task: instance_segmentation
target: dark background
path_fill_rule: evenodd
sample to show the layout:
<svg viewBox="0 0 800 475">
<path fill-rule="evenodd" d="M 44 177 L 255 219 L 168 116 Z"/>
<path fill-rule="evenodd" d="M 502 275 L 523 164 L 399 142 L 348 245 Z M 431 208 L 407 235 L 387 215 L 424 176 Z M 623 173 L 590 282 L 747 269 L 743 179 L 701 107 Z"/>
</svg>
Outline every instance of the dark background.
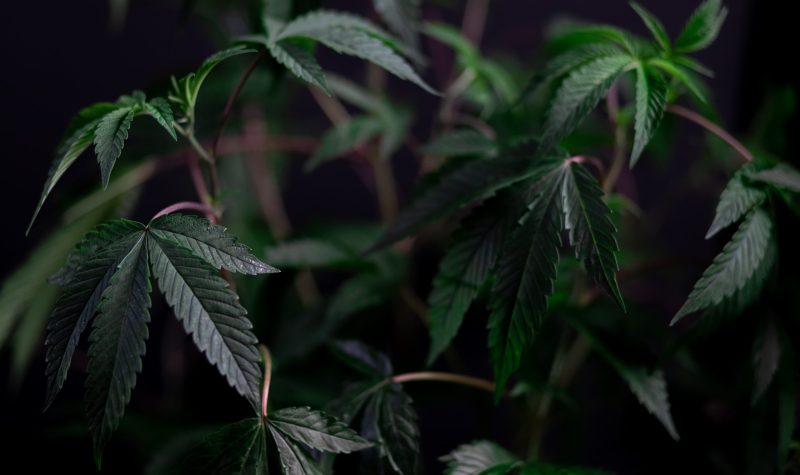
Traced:
<svg viewBox="0 0 800 475">
<path fill-rule="evenodd" d="M 23 235 L 61 134 L 74 112 L 93 102 L 111 100 L 138 87 L 146 89 L 172 74 L 181 74 L 193 68 L 216 47 L 197 21 L 182 22 L 178 11 L 157 1 L 133 1 L 124 29 L 114 32 L 110 27 L 106 0 L 82 0 L 78 2 L 5 2 L 0 24 L 2 43 L 0 86 L 3 110 L 0 198 L 4 212 L 0 276 L 5 276 L 23 261 L 34 244 L 57 224 L 60 193 L 54 193 L 30 238 Z M 697 56 L 717 73 L 711 87 L 723 124 L 735 134 L 745 131 L 769 87 L 797 83 L 787 64 L 794 61 L 797 42 L 792 16 L 780 1 L 728 0 L 729 16 L 717 43 Z M 78 474 L 92 471 L 90 438 L 61 439 L 56 432 L 79 433 L 85 430 L 85 419 L 73 419 L 71 411 L 81 396 L 81 383 L 73 381 L 48 414 L 39 411 L 44 392 L 41 356 L 19 389 L 0 391 L 0 435 L 3 439 L 3 473 L 34 472 L 55 467 L 78 467 Z M 534 59 L 546 25 L 557 14 L 617 25 L 645 35 L 644 27 L 625 1 L 521 1 L 497 0 L 491 4 L 484 40 L 484 51 L 510 51 L 521 61 Z M 640 473 L 649 453 L 648 444 L 673 444 L 643 410 L 642 420 L 619 422 L 601 406 L 593 411 L 592 447 L 575 462 L 620 468 L 620 473 Z M 675 35 L 698 2 L 694 0 L 642 1 Z M 713 210 L 713 198 L 707 202 L 683 208 L 681 217 L 691 228 L 674 245 L 688 247 L 700 242 Z M 125 451 L 131 448 L 113 442 L 106 456 L 108 473 L 137 473 L 142 454 Z M 302 193 L 287 189 L 289 212 L 299 221 L 326 214 L 324 205 L 316 205 L 315 193 Z M 421 422 L 426 457 L 434 468 L 433 455 L 452 449 L 447 435 L 428 425 L 424 409 Z M 229 401 L 237 408 L 229 412 L 241 415 L 241 406 L 217 387 L 207 392 L 200 386 L 187 405 L 203 411 Z M 193 196 L 185 175 L 175 174 L 155 190 L 182 199 Z M 689 161 L 702 144 L 698 133 L 690 131 L 674 159 Z M 65 182 L 96 180 L 96 168 L 86 156 Z M 689 467 L 695 454 L 685 444 L 665 466 Z M 322 3 L 326 6 L 358 12 L 370 11 L 368 1 Z M 142 215 L 170 204 L 161 196 L 145 195 Z M 438 104 L 429 99 L 415 102 L 420 116 L 430 115 Z M 31 465 L 28 470 L 9 469 L 8 455 Z M 349 188 L 329 185 L 319 193 L 342 194 L 346 201 Z M 789 150 L 798 151 L 796 118 L 789 134 Z M 6 357 L 0 353 L 0 382 L 5 382 Z M 413 176 L 400 173 L 405 196 Z M 161 363 L 149 355 L 145 370 Z M 214 416 L 194 415 L 204 421 L 214 422 Z M 438 85 L 437 78 L 430 71 L 426 78 Z M 149 347 L 160 337 L 155 329 Z M 656 185 L 659 177 L 644 175 Z M 314 124 L 324 120 L 318 112 Z M 468 411 L 470 406 L 456 408 Z"/>
</svg>

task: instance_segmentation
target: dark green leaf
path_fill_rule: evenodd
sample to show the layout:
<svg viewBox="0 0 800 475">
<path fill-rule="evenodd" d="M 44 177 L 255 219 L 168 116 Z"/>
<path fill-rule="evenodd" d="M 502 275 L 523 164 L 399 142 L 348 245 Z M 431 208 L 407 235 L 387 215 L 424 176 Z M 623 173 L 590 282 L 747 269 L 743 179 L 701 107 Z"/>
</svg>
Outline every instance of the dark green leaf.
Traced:
<svg viewBox="0 0 800 475">
<path fill-rule="evenodd" d="M 177 140 L 177 136 L 173 124 L 174 119 L 172 109 L 168 101 L 162 98 L 158 97 L 151 100 L 144 105 L 145 111 L 155 119 L 169 134 L 174 140 Z"/>
<path fill-rule="evenodd" d="M 560 167 L 541 178 L 533 187 L 534 197 L 529 206 L 530 211 L 502 250 L 499 259 L 489 304 L 489 346 L 495 374 L 496 398 L 504 394 L 506 381 L 520 363 L 523 353 L 530 344 L 544 317 L 547 307 L 547 298 L 553 292 L 563 219 L 561 190 L 566 168 Z"/>
<path fill-rule="evenodd" d="M 383 378 L 390 377 L 393 372 L 392 364 L 384 354 L 356 340 L 337 340 L 331 345 L 334 355 L 351 367 L 357 370 L 367 376 L 378 378 Z"/>
<path fill-rule="evenodd" d="M 449 167 L 445 167 L 434 176 L 430 177 L 427 185 L 417 195 L 409 206 L 402 211 L 395 222 L 372 248 L 379 249 L 412 234 L 434 220 L 450 214 L 465 204 L 491 195 L 498 191 L 515 183 L 542 175 L 554 167 L 554 160 L 548 156 L 535 160 L 527 153 L 509 153 L 492 160 L 475 160 L 456 163 Z"/>
<path fill-rule="evenodd" d="M 495 443 L 490 441 L 482 440 L 459 446 L 454 451 L 439 459 L 448 463 L 444 475 L 476 475 L 484 473 L 487 470 L 499 465 L 509 464 L 517 461 L 516 457 L 506 450 Z"/>
<path fill-rule="evenodd" d="M 631 2 L 630 5 L 640 17 L 652 34 L 657 43 L 665 50 L 670 50 L 670 39 L 663 25 L 655 16 L 642 6 L 635 2 Z"/>
<path fill-rule="evenodd" d="M 636 69 L 637 76 L 636 85 L 636 107 L 634 123 L 634 141 L 629 166 L 634 167 L 645 147 L 653 137 L 664 114 L 666 105 L 667 83 L 658 71 L 649 69 L 640 63 Z"/>
<path fill-rule="evenodd" d="M 494 155 L 497 151 L 497 147 L 494 141 L 476 130 L 470 129 L 462 129 L 443 133 L 424 146 L 422 150 L 424 154 L 433 156 L 448 157 L 470 155 L 481 155 L 479 156 Z"/>
<path fill-rule="evenodd" d="M 326 414 L 306 408 L 297 407 L 278 410 L 270 413 L 269 418 L 269 424 L 293 440 L 320 451 L 334 453 L 349 453 L 370 447 L 372 444 L 362 438 L 345 424 Z"/>
<path fill-rule="evenodd" d="M 407 44 L 414 50 L 419 50 L 419 20 L 421 15 L 419 9 L 419 0 L 373 0 L 375 9 L 387 25 L 393 31 Z"/>
<path fill-rule="evenodd" d="M 800 194 L 800 171 L 786 163 L 779 163 L 773 167 L 753 173 L 748 175 L 751 179 L 762 182 Z"/>
<path fill-rule="evenodd" d="M 658 419 L 667 430 L 674 440 L 680 439 L 671 416 L 670 407 L 668 399 L 667 386 L 662 371 L 648 372 L 642 368 L 635 368 L 627 367 L 620 369 L 620 373 L 627 382 L 631 390 L 636 396 L 640 403 L 652 414 Z"/>
<path fill-rule="evenodd" d="M 382 456 L 386 458 L 391 466 L 398 474 L 409 475 L 418 473 L 420 448 L 419 447 L 419 431 L 417 427 L 417 416 L 412 404 L 412 400 L 402 389 L 399 385 L 392 385 L 381 393 L 378 424 L 379 440 Z"/>
<path fill-rule="evenodd" d="M 648 60 L 647 64 L 654 66 L 664 71 L 684 85 L 692 94 L 704 104 L 708 104 L 709 102 L 706 91 L 707 87 L 702 82 L 693 72 L 688 70 L 682 66 L 666 60 L 657 58 Z"/>
<path fill-rule="evenodd" d="M 766 194 L 763 190 L 747 185 L 744 180 L 756 170 L 755 165 L 751 164 L 746 164 L 732 177 L 721 194 L 719 203 L 717 207 L 714 219 L 706 235 L 707 240 L 723 229 L 738 221 L 752 209 L 766 200 Z"/>
<path fill-rule="evenodd" d="M 179 459 L 179 465 L 172 467 L 170 473 L 206 475 L 226 474 L 237 475 L 268 475 L 266 436 L 263 422 L 257 418 L 250 418 L 223 427 L 209 435 L 198 445 L 185 456 Z"/>
<path fill-rule="evenodd" d="M 597 181 L 583 166 L 576 163 L 565 164 L 567 171 L 563 183 L 563 200 L 564 222 L 569 234 L 570 243 L 575 247 L 576 255 L 583 263 L 592 279 L 608 293 L 624 310 L 624 303 L 616 279 L 618 268 L 616 254 L 619 249 L 615 236 L 616 230 L 610 217 L 611 211 L 603 200 L 603 193 Z"/>
<path fill-rule="evenodd" d="M 383 128 L 383 124 L 377 119 L 369 116 L 357 116 L 335 126 L 326 132 L 322 137 L 318 148 L 306 163 L 306 170 L 312 170 L 324 162 L 338 157 L 363 145 L 378 135 Z"/>
<path fill-rule="evenodd" d="M 88 373 L 86 384 L 86 401 L 90 429 L 93 434 L 95 459 L 99 469 L 103 449 L 121 420 L 136 381 L 137 373 L 141 371 L 146 339 L 148 335 L 150 279 L 144 235 L 140 235 L 120 264 L 102 295 L 102 300 L 99 305 L 99 314 L 94 322 L 90 338 Z"/>
<path fill-rule="evenodd" d="M 494 266 L 501 247 L 505 242 L 512 229 L 517 217 L 510 211 L 516 208 L 514 201 L 507 196 L 501 195 L 480 206 L 463 222 L 462 228 L 456 235 L 453 242 L 440 264 L 429 299 L 429 309 L 428 316 L 430 323 L 431 346 L 428 357 L 428 364 L 432 364 L 441 352 L 448 346 L 459 330 L 465 314 L 473 300 L 489 276 L 489 272 Z"/>
<path fill-rule="evenodd" d="M 284 475 L 322 475 L 322 472 L 311 457 L 305 450 L 276 428 L 270 425 L 269 430 L 276 445 L 280 460 L 281 470 Z"/>
<path fill-rule="evenodd" d="M 684 52 L 691 52 L 706 48 L 715 40 L 727 15 L 727 8 L 723 7 L 721 0 L 706 0 L 695 10 L 688 20 L 684 28 L 675 41 L 674 46 L 675 51 Z"/>
<path fill-rule="evenodd" d="M 153 234 L 164 239 L 171 240 L 188 249 L 211 265 L 218 269 L 223 268 L 230 271 L 253 275 L 278 272 L 275 268 L 264 263 L 252 254 L 250 249 L 240 242 L 223 227 L 212 223 L 205 219 L 190 215 L 176 214 L 169 214 L 154 220 L 149 226 Z"/>
<path fill-rule="evenodd" d="M 198 348 L 238 392 L 249 401 L 254 408 L 260 407 L 260 385 L 261 381 L 260 356 L 256 346 L 258 340 L 251 331 L 252 325 L 246 316 L 247 312 L 239 303 L 237 295 L 228 288 L 228 284 L 220 277 L 215 269 L 187 250 L 166 239 L 152 237 L 148 239 L 148 248 L 153 272 L 166 299 Z"/>
<path fill-rule="evenodd" d="M 558 143 L 561 139 L 571 134 L 585 117 L 597 104 L 614 82 L 634 60 L 630 55 L 621 54 L 613 56 L 602 57 L 589 62 L 574 70 L 561 84 L 549 106 L 541 146 L 543 150 L 547 150 Z"/>
<path fill-rule="evenodd" d="M 766 211 L 756 208 L 749 212 L 737 231 L 697 282 L 687 301 L 676 314 L 672 321 L 672 325 L 689 313 L 717 306 L 725 299 L 744 289 L 752 278 L 759 273 L 759 268 L 766 265 L 771 266 L 771 259 L 765 259 L 774 240 L 773 223 Z"/>
<path fill-rule="evenodd" d="M 135 114 L 133 110 L 129 108 L 122 108 L 111 112 L 102 118 L 97 125 L 94 137 L 95 151 L 100 168 L 103 187 L 107 187 L 110 179 L 110 175 L 116 161 L 120 156 Z"/>
<path fill-rule="evenodd" d="M 325 76 L 320 65 L 317 63 L 312 54 L 307 51 L 302 47 L 290 41 L 284 41 L 275 43 L 269 43 L 268 48 L 271 54 L 279 63 L 283 65 L 292 73 L 299 78 L 323 90 L 326 94 L 331 95 Z"/>
<path fill-rule="evenodd" d="M 123 220 L 119 220 L 100 226 L 88 234 L 76 248 L 66 266 L 73 265 L 74 269 L 64 274 L 63 291 L 54 308 L 47 327 L 46 346 L 46 371 L 48 388 L 44 408 L 49 407 L 65 381 L 74 351 L 84 330 L 93 317 L 104 293 L 123 258 L 129 253 L 140 238 L 144 228 L 138 223 Z"/>
</svg>

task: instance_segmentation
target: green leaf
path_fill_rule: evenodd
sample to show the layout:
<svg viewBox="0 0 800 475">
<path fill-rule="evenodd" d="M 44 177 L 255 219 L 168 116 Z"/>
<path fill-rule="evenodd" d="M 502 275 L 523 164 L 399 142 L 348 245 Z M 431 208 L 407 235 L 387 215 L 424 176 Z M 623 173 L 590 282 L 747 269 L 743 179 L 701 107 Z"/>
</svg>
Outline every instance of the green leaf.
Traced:
<svg viewBox="0 0 800 475">
<path fill-rule="evenodd" d="M 164 473 L 169 473 L 205 475 L 227 474 L 236 475 L 268 475 L 268 470 L 266 437 L 264 423 L 258 418 L 251 418 L 227 425 L 210 434 L 199 444 L 182 457 Z"/>
<path fill-rule="evenodd" d="M 592 279 L 610 295 L 614 298 L 618 305 L 624 309 L 624 303 L 616 279 L 616 273 L 619 268 L 616 257 L 619 248 L 615 236 L 616 230 L 610 216 L 611 211 L 603 200 L 603 193 L 597 181 L 583 166 L 576 163 L 567 163 L 565 177 L 563 183 L 563 202 L 561 206 L 564 212 L 564 224 L 569 233 L 570 243 L 575 247 L 576 255 L 583 263 Z"/>
<path fill-rule="evenodd" d="M 417 414 L 413 407 L 411 398 L 403 391 L 400 385 L 394 384 L 380 393 L 380 398 L 377 399 L 379 413 L 377 422 L 378 436 L 382 456 L 386 458 L 394 471 L 401 475 L 409 475 L 418 473 L 420 448 L 419 443 L 419 431 L 417 427 Z"/>
<path fill-rule="evenodd" d="M 251 250 L 240 242 L 223 227 L 212 223 L 205 219 L 190 215 L 176 214 L 172 213 L 159 218 L 150 223 L 149 227 L 154 235 L 164 239 L 171 240 L 188 249 L 216 268 L 251 275 L 280 272 L 276 269 L 264 263 L 252 254 Z"/>
<path fill-rule="evenodd" d="M 371 265 L 359 253 L 330 240 L 311 238 L 299 238 L 297 239 L 276 244 L 267 248 L 265 255 L 267 260 L 282 268 L 299 269 L 327 268 L 350 269 L 360 269 L 367 268 Z"/>
<path fill-rule="evenodd" d="M 736 292 L 744 289 L 752 278 L 760 273 L 759 268 L 772 265 L 771 259 L 766 259 L 774 240 L 773 223 L 767 212 L 758 207 L 749 212 L 737 231 L 697 282 L 687 301 L 676 314 L 671 323 L 674 324 L 687 314 L 719 305 L 726 298 L 733 297 Z"/>
<path fill-rule="evenodd" d="M 656 41 L 664 50 L 668 51 L 670 48 L 670 39 L 663 25 L 655 16 L 642 6 L 635 2 L 631 2 L 630 5 L 640 17 L 650 31 Z"/>
<path fill-rule="evenodd" d="M 762 397 L 775 377 L 778 369 L 781 358 L 781 346 L 778 331 L 774 320 L 770 318 L 764 324 L 756 341 L 756 345 L 754 353 L 753 363 L 755 371 L 755 386 L 753 391 L 752 402 L 754 404 Z"/>
<path fill-rule="evenodd" d="M 146 339 L 148 335 L 150 279 L 144 235 L 140 235 L 120 264 L 102 295 L 98 316 L 94 321 L 90 338 L 88 373 L 86 384 L 86 402 L 90 429 L 93 434 L 95 459 L 99 469 L 103 449 L 121 419 L 136 381 L 137 373 L 141 371 Z"/>
<path fill-rule="evenodd" d="M 388 26 L 395 33 L 407 44 L 414 50 L 419 50 L 419 35 L 418 31 L 420 27 L 419 20 L 421 16 L 419 5 L 419 0 L 373 0 L 374 7 L 382 19 Z"/>
<path fill-rule="evenodd" d="M 297 77 L 323 90 L 326 94 L 331 95 L 325 76 L 320 65 L 317 63 L 312 54 L 307 51 L 302 47 L 290 41 L 285 41 L 277 43 L 269 43 L 268 46 L 270 53 L 276 61 L 283 65 L 293 74 Z"/>
<path fill-rule="evenodd" d="M 634 166 L 640 157 L 645 147 L 649 143 L 656 131 L 665 111 L 667 91 L 667 83 L 658 71 L 647 68 L 640 63 L 636 69 L 637 78 L 636 83 L 636 106 L 634 122 L 634 141 L 630 161 L 630 167 Z"/>
<path fill-rule="evenodd" d="M 322 472 L 307 452 L 279 430 L 270 424 L 269 430 L 276 445 L 281 465 L 281 470 L 284 475 L 322 475 Z"/>
<path fill-rule="evenodd" d="M 495 375 L 496 387 L 495 397 L 499 398 L 505 392 L 505 385 L 509 377 L 517 368 L 524 352 L 530 344 L 544 317 L 547 307 L 547 298 L 553 292 L 563 219 L 561 191 L 566 169 L 561 167 L 546 175 L 533 186 L 535 195 L 529 206 L 530 211 L 523 219 L 521 224 L 502 249 L 497 266 L 496 275 L 489 302 L 489 347 Z"/>
<path fill-rule="evenodd" d="M 159 125 L 163 127 L 174 140 L 177 140 L 177 135 L 173 124 L 174 118 L 172 109 L 168 101 L 160 97 L 158 97 L 151 100 L 144 105 L 145 111 L 156 120 Z"/>
<path fill-rule="evenodd" d="M 647 60 L 647 64 L 657 67 L 665 72 L 680 82 L 699 100 L 704 104 L 710 103 L 706 93 L 707 87 L 693 73 L 682 66 L 669 61 L 657 58 Z"/>
<path fill-rule="evenodd" d="M 172 241 L 155 236 L 148 239 L 148 250 L 153 271 L 161 291 L 188 333 L 190 333 L 196 346 L 238 392 L 249 401 L 254 408 L 260 408 L 260 385 L 261 381 L 260 356 L 256 346 L 258 340 L 251 331 L 252 325 L 246 316 L 247 312 L 239 303 L 237 295 L 228 288 L 228 284 L 218 274 L 216 269 L 194 255 L 187 249 L 179 246 Z"/>
<path fill-rule="evenodd" d="M 497 153 L 497 147 L 494 141 L 476 130 L 470 129 L 462 129 L 445 132 L 423 147 L 422 152 L 427 155 L 442 157 L 448 157 L 470 155 L 490 156 Z"/>
<path fill-rule="evenodd" d="M 366 116 L 356 116 L 342 123 L 336 125 L 323 135 L 318 148 L 306 163 L 306 170 L 312 170 L 324 162 L 338 157 L 352 150 L 359 148 L 379 134 L 383 128 L 383 124 L 374 117 Z"/>
<path fill-rule="evenodd" d="M 367 376 L 380 379 L 390 377 L 393 372 L 392 364 L 384 354 L 356 340 L 337 340 L 331 345 L 334 355 L 351 367 Z"/>
<path fill-rule="evenodd" d="M 562 82 L 549 106 L 541 146 L 543 150 L 547 150 L 558 143 L 561 139 L 571 134 L 585 117 L 597 104 L 614 82 L 633 62 L 633 58 L 628 55 L 617 55 L 595 59 L 576 69 Z"/>
<path fill-rule="evenodd" d="M 661 422 L 673 439 L 678 440 L 680 439 L 671 416 L 670 407 L 668 399 L 667 386 L 662 371 L 648 372 L 642 368 L 628 368 L 621 369 L 620 373 L 627 382 L 631 390 L 643 406 Z"/>
<path fill-rule="evenodd" d="M 740 170 L 735 173 L 722 192 L 716 210 L 714 219 L 706 235 L 706 239 L 709 239 L 725 228 L 738 221 L 751 210 L 766 200 L 766 194 L 763 190 L 747 185 L 744 180 L 752 175 L 757 168 L 755 164 L 745 164 Z"/>
<path fill-rule="evenodd" d="M 110 175 L 116 161 L 120 156 L 135 114 L 133 110 L 129 108 L 121 108 L 111 112 L 102 118 L 97 126 L 94 137 L 95 151 L 101 170 L 101 175 L 103 187 L 107 187 L 110 179 Z"/>
<path fill-rule="evenodd" d="M 481 440 L 459 446 L 449 454 L 439 459 L 447 463 L 447 467 L 444 473 L 446 475 L 472 475 L 481 474 L 495 466 L 514 463 L 518 460 L 515 456 L 495 443 L 487 440 Z"/>
<path fill-rule="evenodd" d="M 334 453 L 349 453 L 371 447 L 371 443 L 362 438 L 345 424 L 326 414 L 306 408 L 297 407 L 278 410 L 270 413 L 269 418 L 270 425 L 293 440 L 320 451 Z"/>
<path fill-rule="evenodd" d="M 779 163 L 773 167 L 752 173 L 747 176 L 756 181 L 765 183 L 797 193 L 800 193 L 800 171 L 787 163 Z"/>
<path fill-rule="evenodd" d="M 487 280 L 490 271 L 494 266 L 501 248 L 513 228 L 516 216 L 507 209 L 516 206 L 507 196 L 502 195 L 492 199 L 479 207 L 464 221 L 462 227 L 456 235 L 439 267 L 428 302 L 429 308 L 428 315 L 430 326 L 431 345 L 427 361 L 429 366 L 450 343 L 457 333 L 469 307 L 481 288 Z"/>
<path fill-rule="evenodd" d="M 490 196 L 496 192 L 515 183 L 544 175 L 554 167 L 554 159 L 550 157 L 532 158 L 532 153 L 511 151 L 496 159 L 457 162 L 445 167 L 428 179 L 428 184 L 421 189 L 408 207 L 401 212 L 393 225 L 389 228 L 371 249 L 379 249 L 412 234 L 431 222 L 455 211 L 462 206 L 473 201 Z"/>
<path fill-rule="evenodd" d="M 139 223 L 123 220 L 118 220 L 98 227 L 87 235 L 70 258 L 66 267 L 75 266 L 73 270 L 64 270 L 62 283 L 63 291 L 54 308 L 46 329 L 47 334 L 45 342 L 46 358 L 47 395 L 44 405 L 45 409 L 51 405 L 66 378 L 75 349 L 84 330 L 94 316 L 103 295 L 122 260 L 139 240 L 144 229 Z"/>
<path fill-rule="evenodd" d="M 706 48 L 715 40 L 727 15 L 727 8 L 723 7 L 721 0 L 706 0 L 695 10 L 688 20 L 684 28 L 675 41 L 674 46 L 674 50 L 680 52 L 691 52 Z"/>
<path fill-rule="evenodd" d="M 390 47 L 391 43 L 387 35 L 367 21 L 354 16 L 334 12 L 316 11 L 296 19 L 290 23 L 281 31 L 276 40 L 299 37 L 312 39 L 321 43 L 339 53 L 354 56 L 371 62 L 383 68 L 397 77 L 414 83 L 432 94 L 439 94 L 422 80 L 408 63 Z"/>
</svg>

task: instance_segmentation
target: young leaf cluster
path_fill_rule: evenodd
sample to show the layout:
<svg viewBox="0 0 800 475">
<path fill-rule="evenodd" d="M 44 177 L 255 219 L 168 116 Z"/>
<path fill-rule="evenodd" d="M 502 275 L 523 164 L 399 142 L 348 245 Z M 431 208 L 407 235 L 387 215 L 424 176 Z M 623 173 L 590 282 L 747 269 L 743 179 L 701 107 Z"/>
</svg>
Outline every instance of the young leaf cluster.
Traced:
<svg viewBox="0 0 800 475">
<path fill-rule="evenodd" d="M 276 272 L 274 268 L 262 262 L 222 227 L 193 216 L 174 214 L 158 218 L 147 224 L 121 219 L 101 225 L 85 236 L 68 257 L 66 265 L 52 279 L 64 289 L 53 310 L 46 332 L 46 370 L 48 390 L 45 406 L 49 406 L 63 385 L 75 350 L 85 329 L 91 325 L 88 372 L 86 384 L 86 404 L 98 465 L 103 448 L 121 420 L 139 372 L 147 338 L 152 277 L 197 347 L 237 391 L 255 408 L 259 406 L 261 373 L 259 367 L 260 358 L 246 310 L 239 304 L 237 296 L 218 273 L 219 269 L 246 274 L 260 274 Z"/>
</svg>

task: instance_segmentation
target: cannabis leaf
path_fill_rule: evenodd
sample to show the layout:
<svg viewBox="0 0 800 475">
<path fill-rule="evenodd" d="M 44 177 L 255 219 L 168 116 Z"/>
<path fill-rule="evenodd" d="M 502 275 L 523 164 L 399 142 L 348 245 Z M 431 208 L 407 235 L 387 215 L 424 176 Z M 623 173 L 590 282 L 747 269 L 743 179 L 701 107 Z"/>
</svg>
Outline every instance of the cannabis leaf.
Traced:
<svg viewBox="0 0 800 475">
<path fill-rule="evenodd" d="M 661 22 L 651 13 L 642 6 L 635 2 L 631 2 L 630 5 L 640 17 L 659 45 L 665 50 L 670 50 L 670 40 L 665 28 Z"/>
<path fill-rule="evenodd" d="M 572 133 L 582 120 L 597 104 L 614 82 L 634 61 L 632 56 L 625 54 L 602 57 L 584 64 L 573 71 L 561 84 L 549 105 L 545 127 L 541 142 L 542 149 L 546 150 L 555 145 L 563 138 Z"/>
<path fill-rule="evenodd" d="M 373 0 L 375 9 L 390 29 L 394 32 L 407 44 L 415 51 L 419 51 L 419 19 L 421 15 L 419 9 L 419 0 Z"/>
<path fill-rule="evenodd" d="M 800 171 L 786 163 L 780 163 L 772 167 L 759 171 L 755 171 L 748 176 L 753 180 L 769 184 L 779 188 L 785 189 L 792 192 L 800 193 Z"/>
<path fill-rule="evenodd" d="M 712 43 L 716 38 L 727 15 L 727 8 L 723 7 L 721 0 L 705 0 L 691 15 L 683 29 L 676 39 L 674 45 L 674 50 L 678 52 L 692 52 L 703 49 Z"/>
<path fill-rule="evenodd" d="M 529 205 L 530 211 L 503 248 L 497 264 L 496 275 L 489 302 L 489 347 L 494 369 L 496 385 L 496 399 L 503 394 L 507 379 L 518 366 L 523 352 L 529 345 L 544 316 L 547 305 L 547 298 L 553 291 L 563 220 L 561 191 L 564 178 L 563 167 L 546 174 L 534 187 L 536 195 Z"/>
<path fill-rule="evenodd" d="M 556 159 L 551 156 L 531 159 L 532 153 L 525 147 L 507 151 L 501 157 L 486 160 L 478 159 L 453 162 L 443 167 L 420 186 L 409 207 L 402 211 L 395 222 L 371 249 L 378 249 L 410 235 L 432 221 L 450 213 L 469 202 L 490 196 L 500 190 L 521 181 L 541 176 L 552 169 Z"/>
<path fill-rule="evenodd" d="M 721 194 L 719 203 L 717 207 L 714 219 L 706 235 L 707 240 L 723 229 L 738 221 L 752 209 L 766 200 L 766 193 L 761 189 L 746 185 L 745 180 L 754 174 L 758 166 L 753 163 L 748 163 L 735 173 Z"/>
<path fill-rule="evenodd" d="M 519 460 L 515 456 L 492 441 L 481 440 L 462 445 L 458 447 L 449 454 L 440 458 L 440 460 L 447 463 L 447 467 L 445 471 L 445 475 L 470 475 L 486 473 L 489 470 L 499 466 L 503 467 L 507 470 Z"/>
<path fill-rule="evenodd" d="M 360 147 L 378 135 L 384 126 L 381 122 L 372 117 L 366 116 L 357 116 L 335 126 L 324 134 L 316 151 L 306 163 L 306 170 L 312 170 L 325 161 L 335 158 L 347 152 Z"/>
<path fill-rule="evenodd" d="M 103 187 L 107 188 L 110 178 L 111 172 L 122 151 L 134 118 L 143 115 L 151 116 L 175 139 L 175 132 L 171 121 L 172 113 L 168 104 L 162 98 L 156 98 L 148 102 L 143 92 L 136 91 L 130 96 L 121 96 L 116 103 L 96 103 L 80 111 L 70 124 L 50 170 L 41 195 L 25 234 L 29 232 L 45 201 L 59 180 L 83 152 L 93 144 L 100 168 Z"/>
<path fill-rule="evenodd" d="M 667 90 L 667 83 L 658 71 L 651 69 L 639 64 L 636 69 L 636 108 L 634 124 L 634 142 L 630 162 L 631 168 L 635 165 L 648 142 L 649 142 L 656 130 L 665 110 Z"/>
<path fill-rule="evenodd" d="M 748 213 L 739 228 L 698 281 L 686 302 L 677 313 L 670 324 L 674 324 L 689 313 L 717 306 L 753 286 L 759 290 L 774 261 L 774 225 L 768 213 L 760 208 L 755 208 Z"/>
<path fill-rule="evenodd" d="M 494 156 L 497 152 L 497 146 L 495 142 L 478 131 L 471 129 L 462 129 L 443 133 L 424 146 L 422 150 L 425 154 L 434 156 L 447 157 L 475 155 L 482 156 Z"/>
<path fill-rule="evenodd" d="M 454 242 L 441 262 L 428 300 L 431 342 L 431 346 L 428 357 L 428 365 L 432 363 L 449 344 L 457 333 L 468 308 L 488 278 L 491 270 L 494 266 L 501 247 L 509 235 L 515 220 L 512 213 L 507 212 L 507 207 L 514 207 L 516 203 L 505 194 L 491 199 L 479 207 L 463 222 L 461 231 L 454 237 Z"/>
<path fill-rule="evenodd" d="M 284 65 L 299 78 L 304 80 L 330 94 L 324 74 L 311 53 L 300 45 L 307 45 L 309 40 L 319 43 L 339 53 L 364 59 L 377 65 L 401 79 L 410 81 L 433 94 L 439 94 L 418 75 L 401 54 L 416 57 L 415 53 L 382 29 L 367 20 L 352 14 L 323 10 L 316 10 L 284 23 L 269 16 L 270 12 L 265 12 L 266 35 L 252 35 L 239 38 L 242 43 L 263 45 L 277 61 Z"/>
<path fill-rule="evenodd" d="M 99 466 L 102 450 L 122 416 L 141 367 L 149 318 L 150 273 L 154 275 L 162 291 L 198 347 L 236 390 L 257 408 L 260 400 L 260 357 L 255 347 L 257 340 L 251 331 L 251 325 L 235 294 L 216 271 L 221 268 L 253 274 L 275 272 L 273 268 L 261 262 L 224 230 L 201 219 L 177 215 L 166 215 L 146 224 L 120 220 L 99 226 L 82 240 L 68 258 L 66 266 L 56 277 L 63 287 L 63 295 L 55 305 L 47 331 L 47 363 L 48 393 L 45 405 L 49 406 L 63 384 L 73 354 L 82 333 L 97 312 L 91 331 L 87 385 L 87 411 L 94 436 L 96 460 Z"/>
<path fill-rule="evenodd" d="M 370 447 L 372 444 L 363 439 L 341 422 L 318 411 L 313 411 L 308 408 L 288 408 L 272 412 L 269 416 L 270 425 L 293 440 L 323 452 L 340 453 L 349 453 Z"/>
<path fill-rule="evenodd" d="M 346 421 L 350 421 L 362 412 L 361 436 L 375 443 L 381 458 L 385 460 L 396 474 L 407 475 L 417 473 L 419 464 L 419 431 L 417 427 L 417 416 L 410 397 L 404 392 L 401 385 L 391 381 L 392 367 L 387 357 L 356 341 L 337 343 L 335 353 L 346 363 L 366 376 L 366 380 L 356 385 L 353 391 L 345 393 L 342 398 L 331 403 L 331 409 Z"/>
</svg>

